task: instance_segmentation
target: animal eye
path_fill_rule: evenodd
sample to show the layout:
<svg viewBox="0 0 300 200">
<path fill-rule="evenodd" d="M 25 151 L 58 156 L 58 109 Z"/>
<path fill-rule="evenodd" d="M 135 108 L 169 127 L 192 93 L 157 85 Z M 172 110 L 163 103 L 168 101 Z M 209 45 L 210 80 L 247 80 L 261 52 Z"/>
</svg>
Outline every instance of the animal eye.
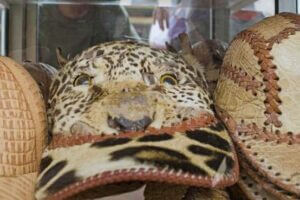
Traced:
<svg viewBox="0 0 300 200">
<path fill-rule="evenodd" d="M 91 83 L 92 77 L 88 76 L 90 75 L 84 74 L 82 74 L 77 77 L 76 78 L 74 82 L 74 86 L 86 85 L 90 85 Z"/>
<path fill-rule="evenodd" d="M 160 83 L 162 84 L 165 83 L 173 85 L 176 85 L 178 82 L 175 75 L 171 74 L 164 74 L 166 75 L 162 75 L 160 79 Z"/>
</svg>

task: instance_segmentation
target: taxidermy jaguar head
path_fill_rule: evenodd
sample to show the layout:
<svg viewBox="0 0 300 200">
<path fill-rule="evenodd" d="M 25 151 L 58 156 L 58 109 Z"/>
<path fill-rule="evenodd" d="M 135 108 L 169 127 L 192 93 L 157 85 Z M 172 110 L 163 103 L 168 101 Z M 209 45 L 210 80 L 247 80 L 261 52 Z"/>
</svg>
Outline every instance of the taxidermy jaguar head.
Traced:
<svg viewBox="0 0 300 200">
<path fill-rule="evenodd" d="M 192 66 L 186 63 L 180 55 L 163 50 L 153 49 L 146 45 L 131 41 L 115 41 L 94 46 L 84 51 L 79 55 L 69 61 L 65 60 L 60 57 L 60 61 L 62 68 L 53 81 L 50 92 L 49 107 L 48 115 L 51 132 L 56 133 L 69 134 L 84 133 L 103 134 L 117 134 L 123 132 L 138 131 L 142 131 L 148 128 L 154 128 L 159 129 L 163 127 L 169 127 L 187 120 L 198 116 L 203 113 L 208 113 L 213 114 L 211 108 L 212 102 L 209 98 L 208 94 L 200 85 L 199 75 L 196 69 Z"/>
</svg>

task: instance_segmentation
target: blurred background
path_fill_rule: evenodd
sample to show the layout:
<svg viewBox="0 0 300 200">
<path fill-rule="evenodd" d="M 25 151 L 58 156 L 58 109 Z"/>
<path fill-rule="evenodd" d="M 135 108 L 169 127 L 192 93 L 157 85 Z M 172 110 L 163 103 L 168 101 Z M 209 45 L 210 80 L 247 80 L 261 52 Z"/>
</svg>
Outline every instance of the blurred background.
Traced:
<svg viewBox="0 0 300 200">
<path fill-rule="evenodd" d="M 157 48 L 166 48 L 165 43 L 171 44 L 175 49 L 179 48 L 176 39 L 179 33 L 186 32 L 190 36 L 192 43 L 208 39 L 217 39 L 228 44 L 237 33 L 258 21 L 279 12 L 286 12 L 300 13 L 300 0 L 109 0 L 4 0 L 0 0 L 0 54 L 10 56 L 20 62 L 27 60 L 38 62 L 44 62 L 56 66 L 55 47 L 61 47 L 64 54 L 70 58 L 90 46 L 103 42 L 124 39 L 133 39 L 148 43 Z"/>
</svg>

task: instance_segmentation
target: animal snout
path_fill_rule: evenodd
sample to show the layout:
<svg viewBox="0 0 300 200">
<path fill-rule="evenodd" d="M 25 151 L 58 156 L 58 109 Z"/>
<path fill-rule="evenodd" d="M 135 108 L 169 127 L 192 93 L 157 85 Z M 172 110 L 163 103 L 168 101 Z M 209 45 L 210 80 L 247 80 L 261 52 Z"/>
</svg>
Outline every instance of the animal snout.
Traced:
<svg viewBox="0 0 300 200">
<path fill-rule="evenodd" d="M 155 108 L 154 102 L 152 97 L 144 93 L 138 92 L 123 92 L 125 93 L 120 93 L 112 95 L 108 100 L 107 103 L 108 112 L 107 123 L 109 127 L 119 131 L 138 131 L 145 130 L 152 122 L 154 118 Z"/>
<path fill-rule="evenodd" d="M 116 129 L 120 131 L 135 131 L 144 130 L 151 124 L 152 120 L 150 117 L 146 116 L 145 115 L 142 119 L 136 120 L 130 120 L 122 116 L 113 118 L 109 116 L 108 119 L 108 126 L 112 128 Z"/>
</svg>

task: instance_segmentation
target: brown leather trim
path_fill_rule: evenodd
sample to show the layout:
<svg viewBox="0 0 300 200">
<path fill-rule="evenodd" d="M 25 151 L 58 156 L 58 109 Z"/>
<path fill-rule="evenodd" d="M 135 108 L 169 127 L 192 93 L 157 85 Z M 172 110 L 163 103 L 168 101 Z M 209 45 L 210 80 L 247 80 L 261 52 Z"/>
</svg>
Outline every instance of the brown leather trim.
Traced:
<svg viewBox="0 0 300 200">
<path fill-rule="evenodd" d="M 273 58 L 270 52 L 272 48 L 275 43 L 279 43 L 283 40 L 288 38 L 291 35 L 295 34 L 296 31 L 300 31 L 300 21 L 294 20 L 298 24 L 297 28 L 290 27 L 286 28 L 277 35 L 267 40 L 266 40 L 257 32 L 246 30 L 238 34 L 236 38 L 240 38 L 249 43 L 254 52 L 254 55 L 258 57 L 258 63 L 261 67 L 261 72 L 263 75 L 264 87 L 265 85 L 264 92 L 266 97 L 264 102 L 266 110 L 265 111 L 265 115 L 267 119 L 264 123 L 266 125 L 272 124 L 279 129 L 282 125 L 282 123 L 279 119 L 279 117 L 282 113 L 279 107 L 281 103 L 279 96 L 281 89 L 278 83 L 279 78 L 276 74 L 276 65 L 272 62 Z"/>
<path fill-rule="evenodd" d="M 279 199 L 281 200 L 290 199 L 298 199 L 297 195 L 289 192 L 272 183 L 257 170 L 252 167 L 251 164 L 247 163 L 247 160 L 245 159 L 244 158 L 243 162 L 239 162 L 241 167 L 245 170 L 248 176 L 250 177 L 268 192 L 275 196 Z"/>
<path fill-rule="evenodd" d="M 258 128 L 255 124 L 248 124 L 243 128 L 239 125 L 237 125 L 233 118 L 229 116 L 229 114 L 217 107 L 217 111 L 220 116 L 224 121 L 235 144 L 235 145 L 241 153 L 238 155 L 244 155 L 243 161 L 247 160 L 253 168 L 257 169 L 262 175 L 267 177 L 273 184 L 278 186 L 286 190 L 294 193 L 299 195 L 299 191 L 295 190 L 295 189 L 290 187 L 290 184 L 286 185 L 276 178 L 275 178 L 267 172 L 261 169 L 258 163 L 254 161 L 251 155 L 256 152 L 252 152 L 244 143 L 246 141 L 239 139 L 239 135 L 250 135 L 252 139 L 259 143 L 260 141 L 264 141 L 269 143 L 274 141 L 279 144 L 283 142 L 291 145 L 300 144 L 300 139 L 299 135 L 295 136 L 289 133 L 283 134 L 279 133 L 279 134 L 270 133 Z"/>
<path fill-rule="evenodd" d="M 266 168 L 264 169 L 260 163 L 256 161 L 254 157 L 259 155 L 259 154 L 254 156 L 254 153 L 256 153 L 252 151 L 245 145 L 245 141 L 241 140 L 239 140 L 237 135 L 233 135 L 233 137 L 232 138 L 236 145 L 237 146 L 239 146 L 241 151 L 244 156 L 251 164 L 251 166 L 257 170 L 265 177 L 272 183 L 285 190 L 300 196 L 300 193 L 298 187 L 298 183 L 290 183 L 288 184 L 284 182 L 282 178 L 278 177 L 276 172 L 269 172 Z M 256 140 L 255 136 L 251 138 Z M 279 173 L 279 177 L 280 175 L 280 171 L 278 171 Z M 259 162 L 261 162 L 264 160 L 262 159 L 263 160 Z"/>
<path fill-rule="evenodd" d="M 237 124 L 233 118 L 224 110 L 217 106 L 216 105 L 216 110 L 218 114 L 222 119 L 225 123 L 231 135 L 232 134 L 239 134 L 252 135 L 254 136 L 256 140 L 273 141 L 274 141 L 279 144 L 280 143 L 284 142 L 290 144 L 290 145 L 295 144 L 300 144 L 300 134 L 294 134 L 291 132 L 281 133 L 278 129 L 275 133 L 273 132 L 268 131 L 264 128 L 259 128 L 255 123 L 249 124 L 247 124 L 243 122 L 241 124 Z"/>
<path fill-rule="evenodd" d="M 121 133 L 117 135 L 111 134 L 113 135 L 100 134 L 96 135 L 86 134 L 82 133 L 82 135 L 68 135 L 57 133 L 53 134 L 53 139 L 47 149 L 53 149 L 63 147 L 68 147 L 82 144 L 87 143 L 91 143 L 100 141 L 104 140 L 108 138 L 130 138 L 149 133 L 153 134 L 157 134 L 166 133 L 173 134 L 176 132 L 181 132 L 183 133 L 188 130 L 192 130 L 201 127 L 206 127 L 217 123 L 217 119 L 211 113 L 205 113 L 200 116 L 196 118 L 188 120 L 174 126 L 170 127 L 165 127 L 161 129 L 148 128 L 145 132 L 139 131 L 141 132 L 133 132 Z"/>
<path fill-rule="evenodd" d="M 243 88 L 247 91 L 249 91 L 250 90 L 255 97 L 257 95 L 257 91 L 262 85 L 263 87 L 263 83 L 257 80 L 256 80 L 254 76 L 250 76 L 246 71 L 241 68 L 237 69 L 237 68 L 238 67 L 234 66 L 223 65 L 221 73 L 226 77 L 231 80 L 235 82 L 234 83 L 238 84 L 238 86 Z"/>
<path fill-rule="evenodd" d="M 280 112 L 279 107 L 279 103 L 273 98 L 273 94 L 277 96 L 279 85 L 278 87 L 276 79 L 278 78 L 275 72 L 275 67 L 272 61 L 272 57 L 269 51 L 271 47 L 266 45 L 266 41 L 257 33 L 247 30 L 242 32 L 237 36 L 249 43 L 254 52 L 254 55 L 258 57 L 258 63 L 261 67 L 261 71 L 264 77 L 263 79 L 265 87 L 264 91 L 266 96 L 266 98 L 264 102 L 266 109 L 265 113 L 267 120 L 265 121 L 265 125 L 273 124 L 277 127 L 281 127 L 282 123 L 279 121 L 278 116 Z M 258 43 L 260 45 L 255 45 Z"/>
</svg>

